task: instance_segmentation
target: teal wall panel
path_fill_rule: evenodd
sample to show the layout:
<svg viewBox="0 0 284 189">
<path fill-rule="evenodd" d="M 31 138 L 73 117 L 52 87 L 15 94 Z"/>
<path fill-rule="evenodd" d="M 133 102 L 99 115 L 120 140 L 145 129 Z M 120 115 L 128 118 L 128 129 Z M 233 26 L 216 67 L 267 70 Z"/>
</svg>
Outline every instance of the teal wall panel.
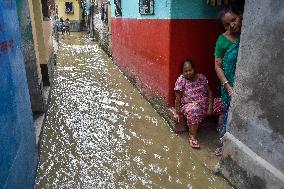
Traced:
<svg viewBox="0 0 284 189">
<path fill-rule="evenodd" d="M 171 0 L 156 0 L 154 6 L 154 10 L 155 14 L 153 15 L 140 15 L 139 10 L 139 0 L 122 0 L 122 18 L 131 18 L 150 19 L 168 19 L 170 18 Z M 115 10 L 114 5 L 114 0 L 111 0 L 111 2 L 113 9 L 112 13 L 112 17 L 115 17 L 114 10 Z"/>
<path fill-rule="evenodd" d="M 154 15 L 141 15 L 139 12 L 139 0 L 122 0 L 122 14 L 121 18 L 126 18 L 149 19 L 216 19 L 218 12 L 218 8 L 207 5 L 206 0 L 154 0 Z M 114 0 L 110 0 L 113 8 L 112 17 L 116 17 L 114 12 L 115 8 L 114 4 Z"/>
<path fill-rule="evenodd" d="M 170 0 L 172 1 L 171 6 L 172 4 L 171 11 L 171 18 L 176 19 L 216 19 L 217 17 L 218 12 L 218 8 L 207 5 L 206 0 Z"/>
</svg>

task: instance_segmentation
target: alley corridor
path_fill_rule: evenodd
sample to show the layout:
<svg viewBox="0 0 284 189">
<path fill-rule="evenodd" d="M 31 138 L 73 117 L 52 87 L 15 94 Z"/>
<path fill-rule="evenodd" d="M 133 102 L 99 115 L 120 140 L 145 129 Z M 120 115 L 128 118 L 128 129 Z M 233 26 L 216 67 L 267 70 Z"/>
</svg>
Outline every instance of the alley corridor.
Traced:
<svg viewBox="0 0 284 189">
<path fill-rule="evenodd" d="M 230 187 L 225 180 L 212 174 L 201 162 L 198 156 L 191 153 L 187 141 L 172 132 L 167 124 L 154 110 L 138 91 L 124 76 L 97 44 L 82 33 L 72 33 L 71 36 L 66 36 L 60 40 L 57 64 L 54 81 L 51 93 L 51 100 L 42 133 L 40 152 L 40 160 L 36 182 L 36 188 L 60 188 L 65 189 L 86 188 L 90 189 L 97 188 L 180 188 L 207 189 L 211 188 L 221 189 Z"/>
</svg>

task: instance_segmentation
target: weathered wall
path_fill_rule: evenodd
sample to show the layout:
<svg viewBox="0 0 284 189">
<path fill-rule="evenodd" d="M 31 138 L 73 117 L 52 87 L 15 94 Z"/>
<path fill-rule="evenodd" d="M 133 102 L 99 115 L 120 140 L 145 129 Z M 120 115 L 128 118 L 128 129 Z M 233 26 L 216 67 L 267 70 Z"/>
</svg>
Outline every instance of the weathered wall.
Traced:
<svg viewBox="0 0 284 189">
<path fill-rule="evenodd" d="M 45 53 L 44 37 L 43 34 L 42 23 L 43 19 L 42 10 L 41 2 L 38 0 L 32 0 L 33 10 L 34 17 L 33 19 L 35 22 L 35 28 L 37 40 L 37 48 L 38 48 L 40 64 L 47 64 Z"/>
<path fill-rule="evenodd" d="M 197 71 L 205 75 L 208 79 L 212 90 L 215 96 L 217 96 L 217 88 L 219 84 L 219 81 L 216 75 L 214 67 L 214 49 L 217 38 L 223 32 L 223 28 L 219 21 L 217 20 L 218 8 L 207 5 L 206 1 L 194 0 L 189 1 L 187 0 L 172 0 L 171 11 L 171 33 L 170 68 L 169 83 L 170 87 L 169 92 L 169 103 L 174 106 L 174 93 L 173 89 L 176 79 L 181 73 L 181 63 L 186 59 L 191 59 L 196 65 Z"/>
<path fill-rule="evenodd" d="M 70 22 L 70 31 L 80 31 L 81 29 L 82 11 L 78 2 L 78 0 L 55 0 L 55 3 L 58 8 L 58 18 L 62 18 L 61 17 L 65 20 L 65 19 L 69 18 Z M 73 2 L 74 8 L 74 14 L 66 14 L 65 11 L 65 2 Z"/>
<path fill-rule="evenodd" d="M 32 5 L 33 15 L 34 15 L 33 19 L 35 28 L 34 31 L 34 35 L 37 43 L 36 45 L 41 69 L 43 85 L 45 86 L 50 85 L 50 81 L 49 74 L 48 65 L 54 57 L 53 52 L 53 29 L 52 20 L 49 18 L 43 18 L 41 1 L 37 0 L 30 0 Z"/>
<path fill-rule="evenodd" d="M 31 104 L 30 104 L 28 88 L 23 55 L 22 56 L 20 37 L 19 25 L 16 6 L 16 1 L 5 1 L 0 4 L 0 41 L 1 45 L 0 56 L 0 68 L 1 72 L 0 79 L 0 143 L 0 165 L 1 169 L 0 174 L 0 188 L 8 189 L 15 188 L 21 188 L 26 189 L 33 188 L 36 166 L 37 161 L 34 128 L 32 118 Z M 8 45 L 4 48 L 2 48 L 4 43 Z"/>
<path fill-rule="evenodd" d="M 53 28 L 51 20 L 44 20 L 42 23 L 43 32 L 44 42 L 45 52 L 46 62 L 48 63 L 51 56 L 52 56 L 53 50 L 53 35 L 52 37 Z"/>
<path fill-rule="evenodd" d="M 141 15 L 139 12 L 139 6 L 138 1 L 126 0 L 122 2 L 122 17 L 115 17 L 114 10 L 114 3 L 112 0 L 112 40 L 113 60 L 129 75 L 134 79 L 140 89 L 149 97 L 156 96 L 167 104 L 173 105 L 174 101 L 173 87 L 178 76 L 181 72 L 180 65 L 183 60 L 190 58 L 196 63 L 199 71 L 203 73 L 208 77 L 213 89 L 217 88 L 217 78 L 214 69 L 214 58 L 213 53 L 216 40 L 222 29 L 216 20 L 218 9 L 207 5 L 205 1 L 193 0 L 189 1 L 185 0 L 179 1 L 172 0 L 168 1 L 156 0 L 155 2 L 154 15 Z"/>
<path fill-rule="evenodd" d="M 103 3 L 107 3 L 107 1 L 105 0 L 101 0 L 103 1 L 98 1 L 98 4 L 97 4 L 95 9 L 97 9 L 94 14 L 93 17 L 93 22 L 91 18 L 90 24 L 91 26 L 91 33 L 93 32 L 92 30 L 94 27 L 94 33 L 95 37 L 98 41 L 101 47 L 111 56 L 112 52 L 111 45 L 111 5 L 107 5 L 108 7 L 108 17 L 107 21 L 102 20 L 101 17 L 102 12 L 101 11 L 101 4 Z"/>
<path fill-rule="evenodd" d="M 33 16 L 32 8 L 27 0 L 17 0 L 17 7 L 19 18 L 20 28 L 22 40 L 22 46 L 24 58 L 27 77 L 29 89 L 30 99 L 33 112 L 40 112 L 44 111 L 44 103 L 42 89 L 42 78 L 41 71 L 38 58 L 36 43 L 36 39 L 34 39 L 35 35 L 33 35 L 34 31 L 34 24 L 32 24 L 32 20 Z"/>
<path fill-rule="evenodd" d="M 229 127 L 224 146 L 224 156 L 221 163 L 222 172 L 239 188 L 284 188 L 284 130 L 283 126 L 284 120 L 283 114 L 284 110 L 284 69 L 283 64 L 284 56 L 283 52 L 284 48 L 284 2 L 281 0 L 251 0 L 246 2 L 237 68 L 237 77 Z"/>
<path fill-rule="evenodd" d="M 115 11 L 114 0 L 111 1 L 112 7 L 112 51 L 113 59 L 115 62 L 138 88 L 149 98 L 147 99 L 154 98 L 169 99 L 169 80 L 170 46 L 170 17 L 171 1 L 165 1 L 159 0 L 155 1 L 155 15 L 140 15 L 138 1 L 126 0 L 122 2 L 122 17 L 115 17 Z"/>
</svg>

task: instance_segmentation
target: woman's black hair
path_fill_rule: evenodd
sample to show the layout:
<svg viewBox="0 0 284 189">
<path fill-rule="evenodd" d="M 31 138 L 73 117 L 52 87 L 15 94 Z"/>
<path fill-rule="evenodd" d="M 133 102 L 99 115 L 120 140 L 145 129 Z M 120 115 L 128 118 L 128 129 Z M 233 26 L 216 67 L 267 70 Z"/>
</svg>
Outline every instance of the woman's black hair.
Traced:
<svg viewBox="0 0 284 189">
<path fill-rule="evenodd" d="M 240 16 L 242 15 L 244 10 L 244 6 L 245 0 L 231 0 L 229 5 L 227 5 L 223 6 L 220 12 L 219 11 L 219 15 L 218 18 L 221 19 L 226 13 L 231 12 Z"/>
<path fill-rule="evenodd" d="M 187 64 L 191 65 L 193 69 L 194 67 L 195 69 L 195 65 L 192 60 L 188 59 L 184 60 L 181 66 L 181 70 L 183 70 L 184 66 Z"/>
</svg>

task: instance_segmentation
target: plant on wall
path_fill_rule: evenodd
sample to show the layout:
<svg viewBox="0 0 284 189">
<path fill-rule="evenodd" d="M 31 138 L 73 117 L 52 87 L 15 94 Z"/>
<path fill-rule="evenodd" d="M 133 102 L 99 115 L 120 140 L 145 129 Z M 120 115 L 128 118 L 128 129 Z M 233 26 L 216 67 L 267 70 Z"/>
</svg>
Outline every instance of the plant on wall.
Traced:
<svg viewBox="0 0 284 189">
<path fill-rule="evenodd" d="M 139 13 L 143 15 L 150 15 L 154 14 L 154 0 L 139 0 Z"/>
</svg>

